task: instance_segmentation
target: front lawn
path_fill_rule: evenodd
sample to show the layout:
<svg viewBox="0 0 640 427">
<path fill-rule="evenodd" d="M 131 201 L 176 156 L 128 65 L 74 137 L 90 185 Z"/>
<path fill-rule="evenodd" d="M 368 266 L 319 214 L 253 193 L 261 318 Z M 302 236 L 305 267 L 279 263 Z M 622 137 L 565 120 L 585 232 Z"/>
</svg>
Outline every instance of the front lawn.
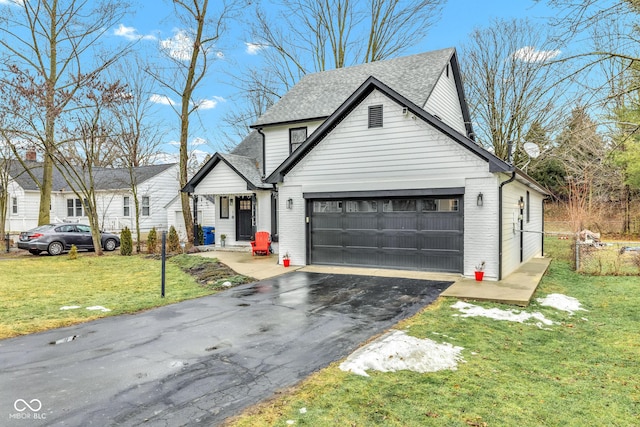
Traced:
<svg viewBox="0 0 640 427">
<path fill-rule="evenodd" d="M 415 337 L 462 347 L 462 361 L 455 370 L 420 373 L 409 371 L 387 372 L 368 371 L 369 378 L 340 370 L 338 362 L 303 381 L 299 386 L 247 411 L 229 424 L 239 426 L 305 425 L 314 426 L 479 426 L 640 426 L 640 384 L 637 379 L 640 368 L 640 282 L 637 277 L 590 277 L 574 273 L 570 267 L 570 242 L 549 238 L 546 242 L 546 249 L 554 259 L 526 313 L 539 313 L 555 323 L 551 325 L 503 321 L 488 317 L 462 317 L 460 311 L 452 307 L 457 300 L 450 298 L 441 298 L 414 317 L 401 323 L 395 327 Z M 569 312 L 542 305 L 535 299 L 557 294 L 578 299 L 585 311 Z M 518 308 L 499 304 L 477 303 L 479 307 L 504 311 Z"/>
<path fill-rule="evenodd" d="M 215 293 L 226 280 L 234 284 L 250 282 L 254 279 L 237 275 L 226 266 L 207 258 L 184 255 L 169 258 L 166 263 L 165 298 L 161 298 L 161 263 L 160 259 L 143 256 L 123 256 L 112 254 L 100 257 L 82 252 L 76 260 L 72 260 L 66 255 L 56 257 L 46 256 L 20 256 L 0 260 L 0 339 L 69 325 L 111 315 L 130 313 Z"/>
</svg>

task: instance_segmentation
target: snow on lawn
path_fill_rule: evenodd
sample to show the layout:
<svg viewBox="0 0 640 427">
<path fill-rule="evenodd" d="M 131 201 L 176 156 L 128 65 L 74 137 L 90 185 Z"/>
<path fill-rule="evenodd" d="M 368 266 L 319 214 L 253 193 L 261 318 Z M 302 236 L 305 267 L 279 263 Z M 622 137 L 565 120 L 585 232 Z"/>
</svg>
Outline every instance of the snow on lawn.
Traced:
<svg viewBox="0 0 640 427">
<path fill-rule="evenodd" d="M 448 343 L 439 344 L 429 339 L 420 339 L 406 335 L 404 332 L 396 330 L 384 335 L 376 340 L 352 353 L 339 367 L 344 371 L 349 371 L 362 376 L 368 376 L 366 370 L 375 370 L 383 372 L 394 372 L 400 370 L 409 370 L 422 373 L 433 372 L 446 369 L 455 370 L 458 362 L 464 362 L 460 354 L 463 348 L 452 345 Z"/>
<path fill-rule="evenodd" d="M 582 309 L 580 302 L 575 298 L 567 296 L 560 294 L 550 294 L 543 298 L 538 298 L 537 302 L 544 306 L 549 306 L 556 309 L 565 311 L 572 315 L 577 311 L 581 310 L 584 311 L 589 311 L 583 308 Z"/>
<path fill-rule="evenodd" d="M 529 313 L 518 310 L 504 310 L 497 308 L 493 308 L 489 309 L 460 301 L 451 306 L 465 314 L 460 315 L 454 314 L 454 316 L 469 317 L 485 317 L 500 320 L 525 323 L 532 319 L 537 320 L 536 324 L 540 329 L 544 323 L 544 325 L 553 325 L 555 322 L 546 318 L 542 313 L 537 312 Z"/>
<path fill-rule="evenodd" d="M 87 310 L 95 310 L 105 312 L 109 312 L 112 310 L 101 306 L 93 306 L 89 307 L 86 307 Z M 75 306 L 66 306 L 60 307 L 60 310 L 71 310 L 81 308 L 81 306 L 73 305 Z"/>
</svg>

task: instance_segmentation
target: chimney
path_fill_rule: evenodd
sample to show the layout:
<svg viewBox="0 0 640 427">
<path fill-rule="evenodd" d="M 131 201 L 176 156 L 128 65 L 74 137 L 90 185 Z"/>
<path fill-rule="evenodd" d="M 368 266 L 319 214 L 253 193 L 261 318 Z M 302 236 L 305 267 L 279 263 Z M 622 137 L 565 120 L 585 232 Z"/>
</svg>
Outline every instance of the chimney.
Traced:
<svg viewBox="0 0 640 427">
<path fill-rule="evenodd" d="M 35 148 L 30 148 L 26 150 L 25 160 L 28 161 L 36 161 L 37 159 L 37 154 Z"/>
</svg>

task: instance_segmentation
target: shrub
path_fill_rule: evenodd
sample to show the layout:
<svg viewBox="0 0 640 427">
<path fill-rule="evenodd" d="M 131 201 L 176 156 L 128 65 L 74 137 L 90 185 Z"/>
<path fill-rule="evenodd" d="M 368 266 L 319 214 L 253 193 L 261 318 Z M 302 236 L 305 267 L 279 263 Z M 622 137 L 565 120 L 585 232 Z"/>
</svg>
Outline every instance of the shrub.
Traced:
<svg viewBox="0 0 640 427">
<path fill-rule="evenodd" d="M 178 234 L 174 226 L 171 226 L 167 237 L 167 251 L 170 253 L 176 253 L 181 251 L 180 242 Z"/>
<path fill-rule="evenodd" d="M 76 246 L 77 245 L 72 245 L 72 246 L 68 254 L 68 258 L 71 260 L 76 260 L 78 257 L 78 250 Z"/>
<path fill-rule="evenodd" d="M 204 243 L 205 238 L 204 235 L 204 231 L 202 225 L 198 224 L 198 241 L 199 245 L 203 245 Z"/>
<path fill-rule="evenodd" d="M 154 226 L 150 231 L 147 238 L 147 252 L 150 254 L 155 254 L 157 250 L 157 232 Z"/>
<path fill-rule="evenodd" d="M 133 243 L 130 228 L 126 227 L 121 231 L 120 236 L 121 243 L 120 246 L 120 251 L 121 255 L 128 256 L 132 255 L 133 247 Z"/>
</svg>

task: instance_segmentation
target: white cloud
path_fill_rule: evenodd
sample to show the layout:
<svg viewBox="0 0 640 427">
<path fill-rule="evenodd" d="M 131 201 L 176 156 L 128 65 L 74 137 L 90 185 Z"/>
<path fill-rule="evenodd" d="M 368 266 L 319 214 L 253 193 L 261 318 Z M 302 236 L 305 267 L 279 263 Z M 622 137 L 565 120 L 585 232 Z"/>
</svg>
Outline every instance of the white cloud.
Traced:
<svg viewBox="0 0 640 427">
<path fill-rule="evenodd" d="M 150 101 L 157 104 L 168 105 L 175 105 L 176 103 L 170 98 L 168 96 L 156 94 L 152 94 L 150 97 Z"/>
<path fill-rule="evenodd" d="M 248 42 L 245 42 L 246 48 L 245 52 L 250 55 L 256 55 L 262 50 L 267 48 L 268 46 L 264 44 Z"/>
<path fill-rule="evenodd" d="M 22 5 L 24 4 L 24 0 L 0 0 L 0 5 Z"/>
<path fill-rule="evenodd" d="M 219 102 L 223 102 L 227 101 L 222 97 L 219 97 L 215 96 L 213 98 L 209 99 L 205 99 L 199 100 L 194 103 L 197 105 L 198 110 L 204 110 L 213 109 L 217 106 Z"/>
<path fill-rule="evenodd" d="M 165 51 L 173 58 L 178 60 L 185 61 L 190 60 L 194 43 L 192 38 L 183 30 L 176 30 L 173 37 L 160 41 L 160 47 Z"/>
<path fill-rule="evenodd" d="M 554 58 L 558 56 L 561 52 L 560 50 L 538 50 L 534 47 L 530 46 L 526 46 L 514 52 L 513 57 L 517 59 L 521 60 L 525 62 L 543 62 Z"/>
<path fill-rule="evenodd" d="M 121 23 L 114 31 L 114 35 L 125 38 L 129 40 L 154 40 L 157 38 L 152 35 L 140 35 L 134 27 L 128 27 Z"/>
<path fill-rule="evenodd" d="M 207 140 L 203 138 L 199 137 L 194 137 L 190 143 L 190 146 L 193 147 L 199 146 L 207 144 Z"/>
</svg>

